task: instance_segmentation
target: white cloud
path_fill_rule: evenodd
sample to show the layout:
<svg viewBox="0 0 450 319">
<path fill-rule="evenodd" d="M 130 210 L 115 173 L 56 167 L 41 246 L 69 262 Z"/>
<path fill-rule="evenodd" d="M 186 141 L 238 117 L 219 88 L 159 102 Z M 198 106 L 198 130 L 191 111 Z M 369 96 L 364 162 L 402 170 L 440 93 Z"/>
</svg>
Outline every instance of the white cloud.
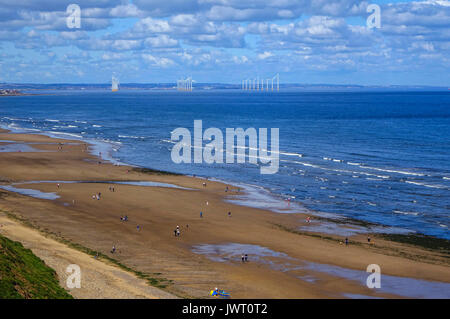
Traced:
<svg viewBox="0 0 450 319">
<path fill-rule="evenodd" d="M 156 57 L 150 54 L 143 54 L 141 55 L 144 60 L 154 66 L 165 68 L 170 66 L 174 65 L 174 61 L 170 59 L 163 57 Z"/>
<path fill-rule="evenodd" d="M 267 59 L 268 58 L 274 56 L 273 53 L 267 51 L 265 52 L 264 52 L 260 54 L 258 54 L 258 58 L 261 60 Z"/>
</svg>

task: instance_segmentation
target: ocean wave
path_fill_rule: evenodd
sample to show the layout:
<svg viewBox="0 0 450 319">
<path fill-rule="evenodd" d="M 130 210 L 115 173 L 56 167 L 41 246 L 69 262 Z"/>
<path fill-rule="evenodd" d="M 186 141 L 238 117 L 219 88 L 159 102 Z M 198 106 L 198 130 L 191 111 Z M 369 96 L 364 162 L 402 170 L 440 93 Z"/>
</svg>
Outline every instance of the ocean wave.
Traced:
<svg viewBox="0 0 450 319">
<path fill-rule="evenodd" d="M 106 143 L 111 144 L 122 145 L 123 143 L 119 141 L 116 141 L 108 139 L 101 139 L 101 141 Z"/>
<path fill-rule="evenodd" d="M 169 143 L 174 144 L 178 143 L 171 140 L 162 139 L 161 142 Z"/>
<path fill-rule="evenodd" d="M 78 138 L 80 139 L 83 137 L 80 135 L 75 134 L 71 133 L 63 132 L 52 131 L 51 133 L 50 131 L 50 134 L 63 135 L 65 135 Z"/>
<path fill-rule="evenodd" d="M 119 138 L 125 138 L 140 139 L 145 139 L 145 137 L 137 136 L 122 135 L 118 135 Z"/>
<path fill-rule="evenodd" d="M 37 129 L 29 128 L 25 128 L 20 126 L 15 123 L 12 123 L 2 127 L 6 127 L 8 129 L 12 130 L 12 131 L 17 133 L 29 131 L 36 132 L 41 132 L 41 130 Z"/>
<path fill-rule="evenodd" d="M 389 169 L 385 169 L 374 167 L 362 165 L 359 165 L 360 168 L 373 170 L 391 173 L 402 174 L 402 175 L 421 176 L 426 176 L 426 174 L 422 173 L 417 173 L 406 171 L 397 170 Z"/>
<path fill-rule="evenodd" d="M 435 184 L 434 185 L 422 183 L 414 181 L 404 181 L 405 183 L 412 184 L 419 186 L 427 187 L 429 188 L 444 189 L 448 189 L 447 187 L 443 185 Z"/>
<path fill-rule="evenodd" d="M 31 122 L 34 120 L 30 119 L 25 119 L 17 118 L 3 117 L 3 119 L 6 119 L 10 121 L 20 121 L 27 122 Z"/>
<path fill-rule="evenodd" d="M 279 152 L 279 154 L 289 156 L 303 157 L 304 155 L 299 153 L 295 153 L 283 152 Z"/>
<path fill-rule="evenodd" d="M 338 162 L 343 163 L 341 162 L 345 162 L 343 160 L 327 157 L 323 157 L 323 160 Z"/>
<path fill-rule="evenodd" d="M 417 212 L 408 212 L 397 210 L 393 210 L 394 213 L 398 214 L 407 215 L 417 216 L 420 214 Z"/>
<path fill-rule="evenodd" d="M 341 173 L 356 174 L 360 175 L 371 176 L 384 179 L 389 179 L 390 177 L 391 176 L 383 175 L 378 175 L 365 172 L 353 171 L 346 170 L 340 169 L 335 169 L 309 163 L 297 161 L 281 160 L 279 161 L 289 162 L 302 165 L 305 166 L 319 169 Z"/>
</svg>

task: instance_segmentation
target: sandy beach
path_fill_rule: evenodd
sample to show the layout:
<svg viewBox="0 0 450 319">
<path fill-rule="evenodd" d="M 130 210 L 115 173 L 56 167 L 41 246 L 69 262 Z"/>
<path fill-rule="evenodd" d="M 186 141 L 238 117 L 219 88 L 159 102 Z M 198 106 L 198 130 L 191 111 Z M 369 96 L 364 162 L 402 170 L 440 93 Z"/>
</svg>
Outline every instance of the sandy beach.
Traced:
<svg viewBox="0 0 450 319">
<path fill-rule="evenodd" d="M 216 287 L 226 290 L 235 298 L 345 298 L 355 296 L 393 298 L 416 297 L 398 294 L 393 291 L 370 289 L 351 277 L 366 271 L 368 264 L 380 265 L 382 275 L 450 284 L 450 266 L 448 251 L 433 250 L 387 240 L 371 233 L 371 243 L 367 243 L 367 236 L 362 234 L 349 237 L 349 245 L 344 245 L 342 236 L 298 231 L 301 226 L 309 226 L 305 219 L 309 216 L 316 222 L 315 217 L 308 214 L 285 214 L 233 204 L 228 200 L 240 195 L 236 186 L 193 177 L 143 170 L 123 165 L 119 166 L 106 162 L 89 152 L 90 146 L 78 140 L 56 139 L 36 134 L 15 134 L 2 130 L 0 134 L 0 148 L 13 144 L 27 145 L 29 149 L 0 152 L 0 220 L 2 235 L 20 241 L 62 274 L 65 263 L 80 263 L 81 269 L 86 271 L 89 285 L 71 293 L 77 298 L 173 298 L 208 298 L 210 290 Z M 156 288 L 146 287 L 140 279 L 119 269 L 104 258 L 97 260 L 62 242 L 75 244 L 101 253 L 135 271 L 144 273 L 154 278 Z M 94 295 L 95 287 L 104 292 L 109 284 L 116 287 L 107 295 Z M 37 190 L 34 196 L 20 194 L 20 190 Z M 53 194 L 54 199 L 36 198 L 40 195 Z M 248 254 L 249 262 L 241 262 L 241 254 Z M 157 183 L 125 184 L 132 181 Z M 174 236 L 177 225 L 181 236 Z M 120 219 L 124 216 L 128 216 L 127 222 Z M 104 265 L 99 269 L 94 263 Z M 54 257 L 64 255 L 63 259 Z M 96 269 L 97 275 L 91 273 Z"/>
</svg>

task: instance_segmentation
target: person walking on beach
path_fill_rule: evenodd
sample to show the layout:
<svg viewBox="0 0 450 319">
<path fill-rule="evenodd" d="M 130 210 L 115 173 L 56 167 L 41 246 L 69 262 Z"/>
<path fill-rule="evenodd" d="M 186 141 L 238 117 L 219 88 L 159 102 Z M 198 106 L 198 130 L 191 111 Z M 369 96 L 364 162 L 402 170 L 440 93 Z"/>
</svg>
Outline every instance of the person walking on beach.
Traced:
<svg viewBox="0 0 450 319">
<path fill-rule="evenodd" d="M 229 210 L 228 215 L 230 218 L 231 216 L 231 212 Z"/>
<path fill-rule="evenodd" d="M 368 236 L 367 239 L 367 240 L 370 245 L 371 240 L 370 236 Z"/>
<path fill-rule="evenodd" d="M 137 225 L 137 231 L 139 232 L 141 228 L 140 229 L 140 225 Z"/>
<path fill-rule="evenodd" d="M 242 254 L 241 259 L 242 262 L 245 262 L 245 258 L 244 254 Z"/>
<path fill-rule="evenodd" d="M 111 251 L 112 255 L 113 254 L 116 252 L 116 248 L 114 244 Z"/>
<path fill-rule="evenodd" d="M 200 214 L 200 218 L 204 217 L 203 216 L 203 212 L 201 210 Z"/>
<path fill-rule="evenodd" d="M 244 261 L 247 262 L 248 262 L 248 256 L 246 253 L 244 256 Z"/>
<path fill-rule="evenodd" d="M 345 240 L 345 245 L 348 246 L 349 240 L 348 242 L 348 237 L 346 237 Z"/>
</svg>

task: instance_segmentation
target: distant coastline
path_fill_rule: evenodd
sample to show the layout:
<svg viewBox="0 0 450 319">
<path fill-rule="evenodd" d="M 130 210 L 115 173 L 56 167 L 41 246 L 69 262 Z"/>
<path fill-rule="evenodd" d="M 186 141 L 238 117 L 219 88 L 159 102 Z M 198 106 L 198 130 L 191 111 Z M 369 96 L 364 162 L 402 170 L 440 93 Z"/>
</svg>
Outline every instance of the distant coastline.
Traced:
<svg viewBox="0 0 450 319">
<path fill-rule="evenodd" d="M 25 94 L 24 94 L 20 91 L 16 89 L 0 89 L 0 96 L 18 96 L 27 95 Z"/>
<path fill-rule="evenodd" d="M 389 91 L 393 92 L 398 91 L 417 91 L 419 92 L 436 91 L 449 92 L 449 86 L 400 85 L 370 85 L 346 84 L 310 84 L 288 83 L 280 83 L 280 90 L 288 91 L 339 92 L 382 92 Z M 21 94 L 9 94 L 12 95 L 29 95 L 29 93 L 20 93 L 26 91 L 58 90 L 67 91 L 75 91 L 84 90 L 88 91 L 97 90 L 111 90 L 111 83 L 51 83 L 47 84 L 31 83 L 0 83 L 0 92 L 5 91 L 15 91 Z M 139 90 L 177 90 L 176 83 L 121 83 L 120 91 Z M 193 87 L 194 91 L 229 90 L 241 90 L 241 84 L 219 83 L 194 83 Z"/>
</svg>

